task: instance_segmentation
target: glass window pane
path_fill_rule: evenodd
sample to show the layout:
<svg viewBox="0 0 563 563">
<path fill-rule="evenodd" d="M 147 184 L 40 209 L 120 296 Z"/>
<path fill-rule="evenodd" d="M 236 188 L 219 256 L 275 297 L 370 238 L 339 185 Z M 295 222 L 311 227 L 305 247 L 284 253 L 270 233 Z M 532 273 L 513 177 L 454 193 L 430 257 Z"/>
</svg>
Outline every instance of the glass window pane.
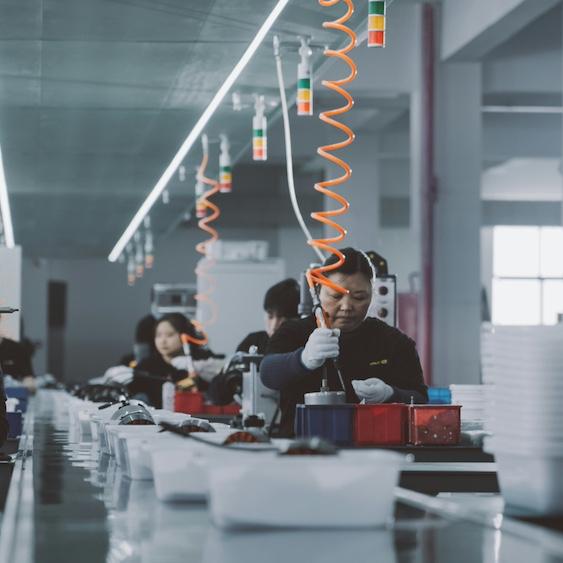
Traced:
<svg viewBox="0 0 563 563">
<path fill-rule="evenodd" d="M 559 280 L 548 280 L 543 283 L 543 324 L 556 324 L 557 320 L 558 314 L 563 314 L 563 281 Z"/>
<path fill-rule="evenodd" d="M 492 323 L 502 325 L 536 325 L 541 323 L 540 297 L 541 283 L 539 280 L 505 280 L 493 279 L 493 286 L 492 309 Z"/>
<path fill-rule="evenodd" d="M 540 269 L 541 276 L 546 277 L 563 277 L 563 228 L 559 227 L 543 227 L 541 231 Z"/>
<path fill-rule="evenodd" d="M 524 277 L 537 277 L 539 273 L 539 227 L 495 227 L 493 242 L 493 275 L 497 277 L 501 276 Z"/>
</svg>

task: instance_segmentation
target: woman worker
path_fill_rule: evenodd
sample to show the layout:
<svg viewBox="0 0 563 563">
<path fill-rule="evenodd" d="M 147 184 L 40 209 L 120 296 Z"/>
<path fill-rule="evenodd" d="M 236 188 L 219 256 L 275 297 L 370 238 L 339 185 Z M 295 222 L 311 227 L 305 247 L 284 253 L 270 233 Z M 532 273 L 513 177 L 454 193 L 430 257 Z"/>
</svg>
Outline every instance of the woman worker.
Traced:
<svg viewBox="0 0 563 563">
<path fill-rule="evenodd" d="M 314 316 L 285 322 L 270 339 L 260 370 L 261 379 L 267 387 L 280 391 L 281 436 L 292 436 L 296 404 L 302 404 L 306 393 L 320 391 L 324 363 L 330 359 L 336 360 L 343 378 L 347 403 L 382 403 L 387 402 L 426 403 L 428 399 L 420 363 L 414 342 L 400 331 L 375 318 L 366 318 L 372 297 L 372 269 L 365 254 L 351 248 L 342 249 L 346 262 L 340 267 L 326 274 L 329 279 L 347 290 L 346 295 L 322 285 L 319 295 L 322 307 L 328 317 L 331 328 L 317 328 Z M 329 389 L 335 391 L 343 390 L 333 361 L 326 364 Z M 325 265 L 337 263 L 337 257 L 333 255 L 325 260 Z"/>
<path fill-rule="evenodd" d="M 186 334 L 201 339 L 192 323 L 183 315 L 179 313 L 172 313 L 163 316 L 156 324 L 154 341 L 156 350 L 150 357 L 141 361 L 133 371 L 134 377 L 127 387 L 130 394 L 145 400 L 152 405 L 158 408 L 162 408 L 162 384 L 169 379 L 175 382 L 185 379 L 188 375 L 188 363 L 182 347 L 181 335 Z M 214 359 L 214 355 L 207 347 L 190 343 L 190 353 L 196 369 L 201 368 L 204 360 Z M 205 382 L 196 377 L 196 385 L 205 387 Z"/>
</svg>

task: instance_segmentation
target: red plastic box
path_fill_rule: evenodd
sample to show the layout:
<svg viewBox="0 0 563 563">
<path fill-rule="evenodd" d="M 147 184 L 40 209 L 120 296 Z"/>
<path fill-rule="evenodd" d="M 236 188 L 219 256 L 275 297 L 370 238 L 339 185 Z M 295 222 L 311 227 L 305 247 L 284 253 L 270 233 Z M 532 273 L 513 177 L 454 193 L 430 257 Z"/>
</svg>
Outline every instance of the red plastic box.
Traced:
<svg viewBox="0 0 563 563">
<path fill-rule="evenodd" d="M 409 440 L 412 445 L 457 445 L 460 440 L 460 429 L 461 427 L 460 416 L 461 405 L 412 405 L 408 407 L 409 411 Z"/>
<path fill-rule="evenodd" d="M 362 405 L 356 405 L 356 409 L 354 419 L 354 441 L 356 445 L 406 445 L 408 437 L 408 405 L 391 403 L 392 404 Z"/>
<path fill-rule="evenodd" d="M 208 404 L 204 404 L 203 410 L 199 412 L 202 414 L 211 415 L 219 415 L 223 414 L 222 409 L 222 407 L 218 405 Z"/>
<path fill-rule="evenodd" d="M 232 404 L 222 406 L 222 414 L 229 415 L 236 415 L 240 413 L 241 407 L 240 405 L 236 403 L 232 403 Z"/>
<path fill-rule="evenodd" d="M 204 409 L 204 403 L 203 394 L 199 392 L 194 392 L 176 391 L 175 395 L 174 408 L 175 412 L 180 412 L 188 414 L 202 413 Z"/>
</svg>

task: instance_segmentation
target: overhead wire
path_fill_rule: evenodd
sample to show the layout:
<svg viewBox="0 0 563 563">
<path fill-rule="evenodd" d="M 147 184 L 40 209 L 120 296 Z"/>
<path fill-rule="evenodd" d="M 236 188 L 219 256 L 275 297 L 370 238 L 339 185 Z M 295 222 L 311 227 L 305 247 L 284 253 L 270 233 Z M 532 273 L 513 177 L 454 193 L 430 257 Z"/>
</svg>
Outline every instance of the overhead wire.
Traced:
<svg viewBox="0 0 563 563">
<path fill-rule="evenodd" d="M 294 177 L 291 131 L 290 127 L 288 106 L 284 80 L 279 38 L 276 34 L 273 40 L 278 82 L 279 87 L 284 128 L 284 136 L 286 156 L 286 163 L 288 187 L 290 198 L 294 213 L 301 228 L 308 241 L 313 238 L 305 222 L 298 203 L 295 186 Z M 312 248 L 322 263 L 326 257 L 319 248 L 313 246 Z"/>
</svg>

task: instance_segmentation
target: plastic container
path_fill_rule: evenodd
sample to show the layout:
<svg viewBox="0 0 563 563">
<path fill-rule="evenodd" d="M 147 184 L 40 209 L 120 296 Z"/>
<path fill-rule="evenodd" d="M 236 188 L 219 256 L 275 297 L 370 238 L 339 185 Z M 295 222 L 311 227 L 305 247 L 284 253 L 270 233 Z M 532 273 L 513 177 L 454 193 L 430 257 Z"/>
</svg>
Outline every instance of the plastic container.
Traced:
<svg viewBox="0 0 563 563">
<path fill-rule="evenodd" d="M 5 387 L 5 393 L 7 398 L 15 398 L 19 400 L 18 408 L 20 411 L 26 413 L 28 404 L 29 393 L 28 389 L 22 385 L 23 386 L 17 386 L 11 387 L 9 386 Z"/>
<path fill-rule="evenodd" d="M 8 439 L 15 439 L 21 436 L 22 432 L 22 412 L 7 412 L 7 418 L 9 426 Z"/>
<path fill-rule="evenodd" d="M 175 412 L 180 412 L 190 414 L 203 413 L 204 409 L 204 403 L 203 394 L 199 392 L 186 392 L 176 391 L 175 397 L 174 408 Z"/>
<path fill-rule="evenodd" d="M 283 456 L 271 459 L 267 454 L 239 456 L 231 461 L 227 460 L 211 465 L 209 472 L 209 496 L 211 516 L 216 525 L 223 528 L 268 527 L 297 528 L 354 528 L 384 526 L 393 515 L 394 495 L 404 457 L 394 452 L 380 451 L 368 451 L 348 455 L 346 451 L 334 456 Z"/>
<path fill-rule="evenodd" d="M 222 406 L 222 414 L 228 415 L 232 415 L 234 416 L 240 413 L 241 407 L 240 405 L 236 403 L 232 403 L 232 404 Z"/>
<path fill-rule="evenodd" d="M 507 504 L 523 507 L 539 515 L 546 516 L 563 515 L 563 481 L 560 477 L 563 473 L 563 453 L 551 453 L 547 450 L 543 453 L 539 451 L 523 451 L 517 448 L 513 449 L 497 443 L 493 440 L 492 448 L 494 452 L 501 494 Z"/>
<path fill-rule="evenodd" d="M 407 443 L 408 437 L 408 407 L 403 404 L 378 404 L 376 405 L 355 405 L 354 428 L 354 442 L 358 445 L 385 445 L 389 444 L 398 445 L 403 445 Z"/>
<path fill-rule="evenodd" d="M 444 388 L 430 387 L 428 390 L 428 404 L 451 404 L 451 392 L 448 388 Z"/>
<path fill-rule="evenodd" d="M 223 414 L 222 407 L 218 405 L 208 404 L 204 404 L 203 410 L 201 412 L 202 414 L 213 415 L 219 415 Z"/>
<path fill-rule="evenodd" d="M 460 440 L 461 420 L 460 414 L 461 406 L 457 405 L 444 405 L 440 406 L 428 405 L 412 405 L 408 407 L 409 411 L 409 442 L 414 445 L 454 445 L 458 444 Z"/>
<path fill-rule="evenodd" d="M 319 437 L 327 440 L 338 446 L 348 446 L 353 443 L 354 435 L 354 417 L 356 405 L 351 404 L 349 405 L 297 405 L 296 410 L 295 425 L 294 427 L 296 436 L 301 437 Z"/>
</svg>

